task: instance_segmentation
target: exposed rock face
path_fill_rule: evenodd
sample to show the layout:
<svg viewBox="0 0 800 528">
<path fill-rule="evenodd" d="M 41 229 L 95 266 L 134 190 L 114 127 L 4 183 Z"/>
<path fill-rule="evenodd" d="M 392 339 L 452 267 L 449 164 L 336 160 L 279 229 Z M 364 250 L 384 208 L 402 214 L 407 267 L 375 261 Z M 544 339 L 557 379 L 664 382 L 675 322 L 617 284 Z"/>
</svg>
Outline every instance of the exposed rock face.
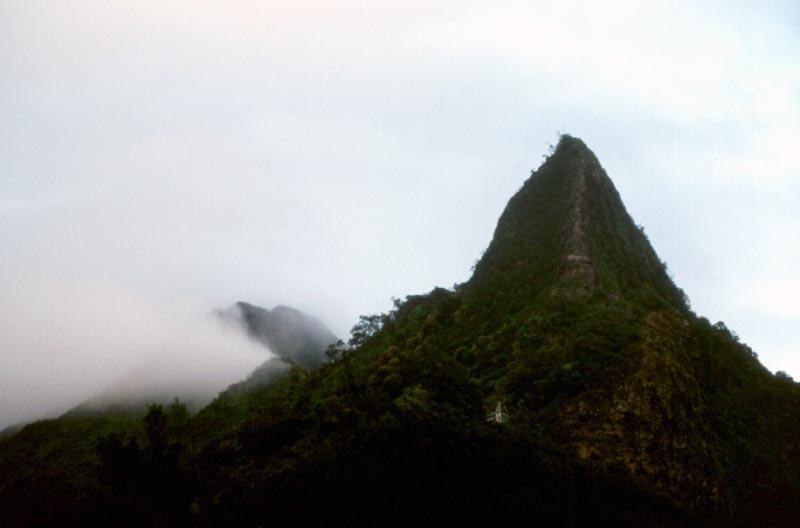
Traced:
<svg viewBox="0 0 800 528">
<path fill-rule="evenodd" d="M 587 186 L 586 182 L 587 174 L 590 170 L 590 166 L 585 159 L 580 159 L 573 185 L 574 203 L 571 213 L 570 223 L 566 227 L 565 255 L 563 259 L 563 276 L 572 279 L 579 279 L 588 290 L 594 286 L 594 271 L 588 242 L 586 238 L 586 225 L 587 219 L 585 214 Z M 598 177 L 596 175 L 589 173 L 589 177 Z"/>
</svg>

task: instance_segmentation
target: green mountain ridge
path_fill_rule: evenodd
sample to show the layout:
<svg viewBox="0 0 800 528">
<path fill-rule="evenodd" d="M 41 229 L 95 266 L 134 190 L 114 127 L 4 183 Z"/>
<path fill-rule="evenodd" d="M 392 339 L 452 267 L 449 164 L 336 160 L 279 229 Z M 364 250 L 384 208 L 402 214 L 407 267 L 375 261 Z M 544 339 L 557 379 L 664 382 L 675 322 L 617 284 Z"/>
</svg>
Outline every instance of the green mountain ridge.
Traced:
<svg viewBox="0 0 800 528">
<path fill-rule="evenodd" d="M 795 526 L 800 515 L 800 386 L 785 376 L 773 376 L 723 323 L 713 324 L 693 313 L 683 292 L 675 286 L 643 232 L 628 215 L 617 191 L 592 152 L 577 138 L 563 136 L 554 151 L 507 204 L 491 242 L 467 283 L 408 297 L 387 314 L 362 317 L 348 342 L 327 349 L 329 361 L 314 369 L 299 365 L 257 383 L 231 388 L 185 423 L 175 419 L 179 413 L 151 408 L 144 425 L 103 431 L 93 463 L 99 477 L 81 481 L 82 496 L 97 497 L 76 510 L 68 492 L 54 496 L 46 508 L 64 524 L 92 522 L 110 525 L 260 525 L 264 524 L 382 526 L 518 525 L 569 526 Z M 34 508 L 17 502 L 22 492 L 48 491 L 47 469 L 53 462 L 34 457 L 40 468 L 35 478 L 20 479 L 19 463 L 7 454 L 29 452 L 85 425 L 55 421 L 57 431 L 44 439 L 37 423 L 0 443 L 0 511 L 24 526 Z M 172 489 L 153 484 L 170 481 Z"/>
</svg>

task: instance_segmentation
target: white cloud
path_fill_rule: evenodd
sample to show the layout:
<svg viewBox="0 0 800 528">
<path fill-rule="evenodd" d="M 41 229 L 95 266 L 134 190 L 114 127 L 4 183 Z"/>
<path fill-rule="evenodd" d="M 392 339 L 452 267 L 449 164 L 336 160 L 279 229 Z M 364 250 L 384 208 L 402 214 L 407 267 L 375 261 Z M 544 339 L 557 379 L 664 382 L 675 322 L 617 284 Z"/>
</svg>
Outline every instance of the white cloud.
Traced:
<svg viewBox="0 0 800 528">
<path fill-rule="evenodd" d="M 740 302 L 768 316 L 786 320 L 795 320 L 800 327 L 800 287 L 800 280 L 793 276 L 780 279 L 762 280 L 750 285 Z"/>
<path fill-rule="evenodd" d="M 138 370 L 141 378 L 136 381 L 140 387 L 170 386 L 178 390 L 191 390 L 206 394 L 209 399 L 233 382 L 239 381 L 270 355 L 268 351 L 245 337 L 238 329 L 228 328 L 212 318 L 209 307 L 196 300 L 147 298 L 120 287 L 100 282 L 58 281 L 38 276 L 16 276 L 13 283 L 0 284 L 0 401 L 0 427 L 22 420 L 64 411 L 103 390 L 113 382 Z"/>
</svg>

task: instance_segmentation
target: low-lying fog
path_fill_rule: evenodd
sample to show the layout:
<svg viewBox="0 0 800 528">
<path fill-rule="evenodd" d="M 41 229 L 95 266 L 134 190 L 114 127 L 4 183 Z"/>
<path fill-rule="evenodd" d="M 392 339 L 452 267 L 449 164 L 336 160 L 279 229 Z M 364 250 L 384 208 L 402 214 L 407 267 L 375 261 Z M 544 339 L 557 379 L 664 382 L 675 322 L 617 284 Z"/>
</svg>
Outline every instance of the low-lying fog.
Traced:
<svg viewBox="0 0 800 528">
<path fill-rule="evenodd" d="M 0 333 L 3 352 L 0 357 L 0 428 L 23 421 L 61 413 L 91 397 L 110 389 L 112 394 L 163 394 L 165 390 L 173 391 L 175 396 L 210 399 L 230 384 L 240 380 L 271 355 L 263 345 L 250 340 L 238 326 L 224 323 L 211 313 L 213 307 L 195 299 L 168 299 L 148 298 L 116 286 L 98 283 L 69 284 L 43 281 L 32 282 L 7 289 L 0 305 Z"/>
</svg>

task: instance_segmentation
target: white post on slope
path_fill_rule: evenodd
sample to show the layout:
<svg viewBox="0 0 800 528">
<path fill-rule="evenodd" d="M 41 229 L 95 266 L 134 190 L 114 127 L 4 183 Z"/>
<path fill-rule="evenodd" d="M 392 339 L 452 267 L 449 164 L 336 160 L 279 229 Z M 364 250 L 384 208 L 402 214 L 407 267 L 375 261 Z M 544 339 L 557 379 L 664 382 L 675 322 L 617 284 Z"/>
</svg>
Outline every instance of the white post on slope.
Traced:
<svg viewBox="0 0 800 528">
<path fill-rule="evenodd" d="M 498 400 L 495 410 L 494 414 L 494 418 L 495 422 L 499 423 L 503 423 L 502 403 Z"/>
</svg>

